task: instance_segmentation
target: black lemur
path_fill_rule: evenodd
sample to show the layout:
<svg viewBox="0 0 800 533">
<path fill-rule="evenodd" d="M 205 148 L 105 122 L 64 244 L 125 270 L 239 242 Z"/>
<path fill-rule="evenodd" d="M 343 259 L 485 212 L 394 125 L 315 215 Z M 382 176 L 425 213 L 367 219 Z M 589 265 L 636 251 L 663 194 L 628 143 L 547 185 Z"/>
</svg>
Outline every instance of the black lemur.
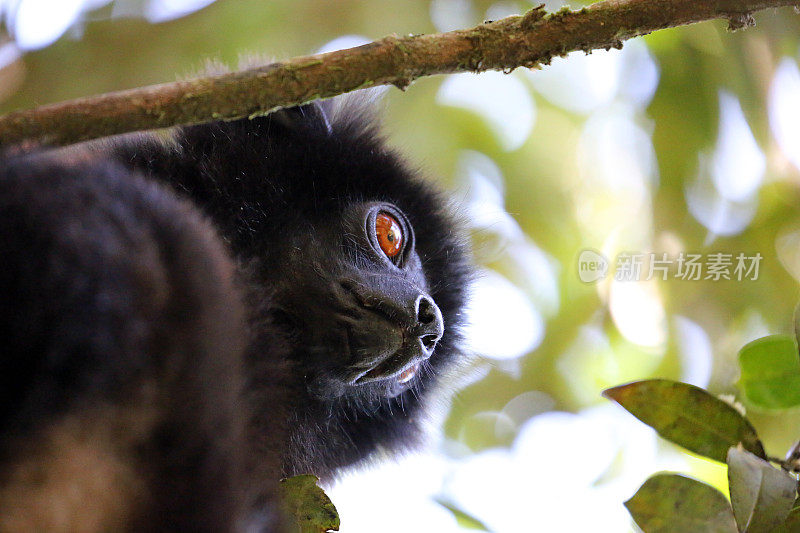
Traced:
<svg viewBox="0 0 800 533">
<path fill-rule="evenodd" d="M 425 183 L 382 138 L 370 111 L 338 99 L 280 111 L 260 118 L 197 125 L 168 132 L 139 134 L 63 149 L 10 149 L 0 164 L 0 531 L 172 530 L 185 531 L 274 530 L 274 483 L 282 477 L 310 472 L 324 479 L 379 452 L 393 454 L 417 442 L 434 385 L 464 357 L 460 337 L 470 265 L 462 234 L 442 195 Z"/>
</svg>

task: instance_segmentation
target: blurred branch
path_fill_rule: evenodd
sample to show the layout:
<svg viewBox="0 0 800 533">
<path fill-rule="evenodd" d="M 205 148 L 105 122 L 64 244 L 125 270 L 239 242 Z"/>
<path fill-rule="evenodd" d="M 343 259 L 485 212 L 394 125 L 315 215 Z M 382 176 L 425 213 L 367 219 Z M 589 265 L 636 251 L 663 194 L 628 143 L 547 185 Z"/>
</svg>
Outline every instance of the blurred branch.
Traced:
<svg viewBox="0 0 800 533">
<path fill-rule="evenodd" d="M 391 84 L 404 89 L 415 79 L 429 75 L 471 71 L 500 70 L 508 72 L 518 67 L 535 68 L 571 51 L 620 48 L 624 40 L 661 29 L 721 18 L 728 19 L 730 29 L 739 29 L 753 24 L 752 13 L 761 9 L 800 5 L 800 0 L 605 0 L 578 11 L 562 10 L 548 15 L 540 5 L 523 15 L 486 22 L 474 28 L 429 35 L 390 36 L 356 48 L 297 58 L 239 72 L 127 90 L 9 113 L 0 118 L 0 142 L 5 145 L 32 139 L 52 144 L 65 144 L 125 132 L 265 114 L 275 109 L 333 96 L 366 87 Z"/>
</svg>

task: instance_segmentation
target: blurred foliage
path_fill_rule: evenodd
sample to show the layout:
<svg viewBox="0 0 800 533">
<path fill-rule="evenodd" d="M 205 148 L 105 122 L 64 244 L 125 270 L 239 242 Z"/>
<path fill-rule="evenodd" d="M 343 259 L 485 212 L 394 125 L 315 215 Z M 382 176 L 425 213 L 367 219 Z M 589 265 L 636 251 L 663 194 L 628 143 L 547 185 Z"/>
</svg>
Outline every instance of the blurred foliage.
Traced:
<svg viewBox="0 0 800 533">
<path fill-rule="evenodd" d="M 798 358 L 798 347 L 795 339 L 788 335 L 771 335 L 751 342 L 739 351 L 739 361 L 741 372 L 739 387 L 744 396 L 750 404 L 766 409 L 789 409 L 800 405 L 800 358 Z"/>
<path fill-rule="evenodd" d="M 452 192 L 455 203 L 472 227 L 476 261 L 512 284 L 541 321 L 542 335 L 533 335 L 520 357 L 490 357 L 476 362 L 473 375 L 452 405 L 445 426 L 446 435 L 458 443 L 453 456 L 512 444 L 520 429 L 537 414 L 558 410 L 577 412 L 601 401 L 600 391 L 626 381 L 658 377 L 688 381 L 716 393 L 737 394 L 737 350 L 748 341 L 770 333 L 789 333 L 800 273 L 800 209 L 798 149 L 776 137 L 773 90 L 779 65 L 797 66 L 800 47 L 800 19 L 790 9 L 757 13 L 757 27 L 731 34 L 722 21 L 657 32 L 624 46 L 622 60 L 605 63 L 607 54 L 598 51 L 585 61 L 584 76 L 566 87 L 557 65 L 530 74 L 519 71 L 487 84 L 482 94 L 488 111 L 444 99 L 444 77 L 421 79 L 403 93 L 392 87 L 385 98 L 390 141 Z M 220 0 L 191 15 L 161 24 L 111 16 L 116 2 L 87 14 L 54 45 L 26 53 L 0 71 L 0 112 L 102 92 L 173 80 L 202 70 L 208 57 L 235 64 L 240 56 L 252 53 L 271 59 L 307 54 L 341 35 L 356 34 L 372 40 L 390 33 L 424 33 L 464 26 L 530 8 L 533 3 L 456 0 L 270 0 Z M 666 280 L 584 283 L 578 277 L 577 258 L 583 249 L 594 249 L 612 258 L 621 253 L 761 254 L 758 279 L 682 280 L 671 269 Z M 784 450 L 800 435 L 800 410 L 776 413 L 748 404 L 748 417 L 768 445 Z M 502 87 L 525 93 L 511 103 L 531 117 L 507 138 L 497 132 L 514 120 L 497 121 L 493 106 L 512 100 Z M 478 182 L 501 195 L 504 211 L 482 226 L 474 222 Z M 751 190 L 721 199 L 726 171 L 749 170 Z M 511 307 L 507 328 L 494 331 L 497 345 L 536 325 L 534 320 L 515 325 L 520 313 Z M 573 92 L 585 103 L 612 77 L 616 88 L 590 106 L 565 103 L 566 93 Z M 651 72 L 654 94 L 638 95 L 645 73 Z M 573 75 L 582 56 L 574 54 L 565 60 Z M 728 124 L 738 125 L 733 142 L 723 134 Z M 477 153 L 495 170 L 476 169 Z M 470 171 L 478 173 L 483 181 L 469 182 Z M 547 1 L 549 10 L 560 8 L 560 1 Z M 504 305 L 496 305 L 489 313 L 502 313 Z M 741 161 L 749 146 L 754 156 Z M 542 77 L 557 71 L 555 82 Z M 707 189 L 716 195 L 709 207 Z"/>
</svg>

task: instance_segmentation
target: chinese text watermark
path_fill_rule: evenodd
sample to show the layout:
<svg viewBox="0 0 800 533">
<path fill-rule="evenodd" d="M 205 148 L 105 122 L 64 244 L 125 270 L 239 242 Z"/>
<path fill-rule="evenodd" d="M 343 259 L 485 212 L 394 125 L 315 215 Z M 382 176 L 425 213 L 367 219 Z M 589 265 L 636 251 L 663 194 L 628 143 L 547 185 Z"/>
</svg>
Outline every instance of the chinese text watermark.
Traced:
<svg viewBox="0 0 800 533">
<path fill-rule="evenodd" d="M 665 281 L 669 279 L 688 281 L 710 280 L 715 281 L 725 280 L 746 281 L 754 281 L 758 279 L 762 255 L 757 252 L 753 254 L 717 252 L 702 254 L 680 252 L 676 257 L 665 253 L 619 253 L 612 263 L 601 253 L 595 250 L 587 249 L 581 252 L 578 258 L 578 274 L 581 281 L 588 283 L 600 281 L 611 274 L 616 281 L 643 281 L 658 279 Z"/>
</svg>

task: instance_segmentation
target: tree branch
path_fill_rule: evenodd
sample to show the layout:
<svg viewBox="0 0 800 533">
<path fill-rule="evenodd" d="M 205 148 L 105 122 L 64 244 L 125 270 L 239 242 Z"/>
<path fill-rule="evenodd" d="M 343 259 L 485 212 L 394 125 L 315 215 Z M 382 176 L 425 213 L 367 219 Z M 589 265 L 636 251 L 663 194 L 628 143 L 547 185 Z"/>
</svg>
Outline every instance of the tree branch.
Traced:
<svg viewBox="0 0 800 533">
<path fill-rule="evenodd" d="M 26 140 L 36 140 L 51 144 L 65 144 L 119 133 L 259 115 L 284 107 L 333 96 L 366 87 L 391 84 L 404 89 L 414 80 L 423 76 L 470 71 L 501 70 L 508 72 L 518 67 L 536 67 L 575 50 L 620 48 L 624 40 L 661 29 L 721 18 L 728 19 L 730 29 L 753 25 L 752 12 L 764 9 L 800 5 L 800 0 L 605 0 L 578 11 L 563 10 L 547 15 L 541 5 L 522 15 L 484 23 L 474 28 L 430 35 L 390 36 L 359 47 L 297 58 L 243 71 L 198 79 L 150 86 L 69 101 L 11 113 L 0 117 L 0 143 L 7 145 Z"/>
</svg>

